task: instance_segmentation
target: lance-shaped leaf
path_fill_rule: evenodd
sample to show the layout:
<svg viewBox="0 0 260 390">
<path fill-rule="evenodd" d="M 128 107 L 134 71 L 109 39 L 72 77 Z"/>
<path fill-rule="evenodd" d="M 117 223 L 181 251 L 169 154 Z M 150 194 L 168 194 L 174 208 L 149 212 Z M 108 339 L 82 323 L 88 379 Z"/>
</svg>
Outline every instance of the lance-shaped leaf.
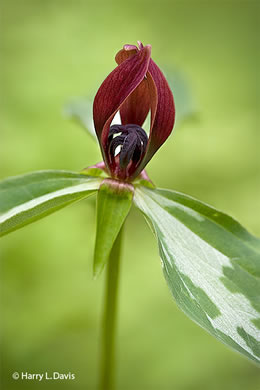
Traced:
<svg viewBox="0 0 260 390">
<path fill-rule="evenodd" d="M 260 363 L 260 240 L 250 234 L 237 222 L 230 217 L 207 205 L 183 194 L 167 190 L 151 189 L 140 187 L 135 191 L 135 202 L 137 206 L 145 215 L 158 240 L 159 250 L 165 277 L 169 287 L 179 307 L 192 319 L 222 342 L 256 362 Z"/>
<path fill-rule="evenodd" d="M 97 198 L 97 219 L 96 238 L 94 258 L 94 276 L 97 276 L 102 270 L 109 257 L 112 247 L 130 210 L 132 202 L 134 189 L 132 185 L 114 180 L 110 179 L 105 179 L 100 187 Z"/>
<path fill-rule="evenodd" d="M 9 178 L 0 182 L 0 236 L 4 235 L 34 221 L 39 219 L 71 203 L 88 196 L 98 189 L 102 179 L 72 172 L 67 171 L 49 170 L 47 171 L 40 171 L 24 175 Z"/>
</svg>

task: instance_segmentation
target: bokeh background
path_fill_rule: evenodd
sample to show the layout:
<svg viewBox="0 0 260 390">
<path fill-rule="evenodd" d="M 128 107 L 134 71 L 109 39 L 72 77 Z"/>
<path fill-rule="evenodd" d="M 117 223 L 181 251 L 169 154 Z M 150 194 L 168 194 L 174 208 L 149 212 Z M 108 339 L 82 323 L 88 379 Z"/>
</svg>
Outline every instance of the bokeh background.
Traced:
<svg viewBox="0 0 260 390">
<path fill-rule="evenodd" d="M 174 133 L 149 164 L 148 172 L 157 186 L 178 190 L 198 198 L 232 215 L 256 235 L 260 235 L 259 204 L 260 187 L 258 94 L 259 66 L 257 51 L 259 36 L 259 2 L 251 0 L 122 1 L 40 0 L 1 0 L 1 113 L 0 178 L 43 169 L 65 169 L 77 171 L 101 160 L 99 148 L 79 126 L 63 117 L 62 108 L 71 97 L 92 95 L 106 75 L 115 67 L 114 54 L 126 43 L 134 43 L 138 40 L 152 44 L 152 56 L 157 63 L 179 72 L 187 84 L 194 112 L 185 118 L 180 117 Z M 1 311 L 2 325 L 1 348 L 1 379 L 4 390 L 49 388 L 60 389 L 95 390 L 98 374 L 98 360 L 104 277 L 97 281 L 92 280 L 92 259 L 95 231 L 95 197 L 73 205 L 2 239 L 0 248 L 1 264 Z M 117 350 L 118 363 L 117 380 L 118 390 L 256 390 L 260 388 L 259 371 L 255 365 L 230 350 L 189 320 L 175 305 L 163 277 L 155 241 L 139 212 L 133 209 L 127 221 L 124 245 L 120 291 L 120 308 Z M 31 382 L 11 379 L 14 371 L 75 373 L 75 381 Z M 184 99 L 180 111 L 186 108 Z"/>
</svg>

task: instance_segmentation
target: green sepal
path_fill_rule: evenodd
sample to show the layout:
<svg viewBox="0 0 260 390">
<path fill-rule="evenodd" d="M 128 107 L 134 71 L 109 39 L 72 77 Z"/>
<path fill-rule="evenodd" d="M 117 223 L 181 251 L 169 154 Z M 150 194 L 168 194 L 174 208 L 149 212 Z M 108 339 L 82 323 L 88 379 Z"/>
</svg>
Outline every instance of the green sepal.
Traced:
<svg viewBox="0 0 260 390">
<path fill-rule="evenodd" d="M 127 183 L 123 183 L 112 179 L 105 179 L 100 186 L 97 197 L 97 217 L 96 238 L 94 256 L 94 277 L 98 276 L 101 272 L 109 257 L 112 247 L 129 212 L 132 204 L 134 189 L 132 185 Z"/>
</svg>

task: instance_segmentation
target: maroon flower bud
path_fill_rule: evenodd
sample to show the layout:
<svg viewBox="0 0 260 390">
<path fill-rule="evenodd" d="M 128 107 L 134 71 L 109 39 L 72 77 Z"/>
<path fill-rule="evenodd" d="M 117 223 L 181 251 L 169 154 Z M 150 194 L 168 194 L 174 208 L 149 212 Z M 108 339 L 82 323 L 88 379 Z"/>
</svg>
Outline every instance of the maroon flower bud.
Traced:
<svg viewBox="0 0 260 390">
<path fill-rule="evenodd" d="M 115 55 L 118 65 L 108 76 L 101 85 L 95 97 L 93 111 L 95 128 L 100 145 L 104 161 L 108 170 L 112 177 L 122 180 L 131 181 L 138 176 L 155 153 L 169 136 L 173 128 L 175 115 L 175 110 L 173 96 L 166 79 L 159 68 L 151 58 L 151 45 L 144 46 L 138 41 L 138 47 L 131 45 L 127 45 Z M 150 110 L 151 116 L 149 139 L 142 126 Z M 120 112 L 121 124 L 110 126 L 116 112 Z"/>
</svg>

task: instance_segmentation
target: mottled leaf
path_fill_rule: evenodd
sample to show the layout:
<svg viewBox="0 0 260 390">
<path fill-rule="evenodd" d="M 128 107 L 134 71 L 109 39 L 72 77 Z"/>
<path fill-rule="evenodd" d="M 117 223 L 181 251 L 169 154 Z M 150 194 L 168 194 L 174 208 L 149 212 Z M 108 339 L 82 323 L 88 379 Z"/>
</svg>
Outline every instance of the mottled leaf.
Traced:
<svg viewBox="0 0 260 390">
<path fill-rule="evenodd" d="M 135 193 L 135 202 L 137 206 L 144 214 L 157 238 L 164 274 L 169 287 L 179 307 L 192 319 L 222 342 L 256 362 L 260 363 L 260 333 L 259 329 L 260 313 L 260 240 L 250 234 L 235 220 L 223 213 L 186 195 L 172 191 L 139 187 Z"/>
</svg>

